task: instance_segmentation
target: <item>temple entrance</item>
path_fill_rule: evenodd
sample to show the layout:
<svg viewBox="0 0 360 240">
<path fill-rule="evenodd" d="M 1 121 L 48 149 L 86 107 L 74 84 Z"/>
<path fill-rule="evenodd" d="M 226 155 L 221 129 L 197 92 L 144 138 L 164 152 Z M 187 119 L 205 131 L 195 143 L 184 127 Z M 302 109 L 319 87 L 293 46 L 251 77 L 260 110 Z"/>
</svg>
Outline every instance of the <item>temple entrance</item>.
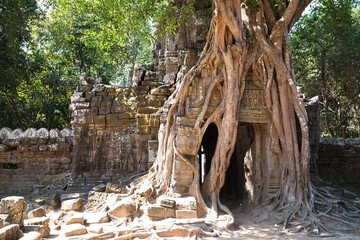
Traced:
<svg viewBox="0 0 360 240">
<path fill-rule="evenodd" d="M 235 149 L 231 157 L 229 166 L 226 173 L 225 183 L 220 192 L 220 199 L 222 203 L 226 205 L 230 208 L 238 206 L 245 200 L 245 184 L 246 180 L 245 178 L 244 163 L 244 159 L 247 152 L 250 148 L 254 135 L 254 131 L 251 123 L 239 123 L 238 128 L 237 139 Z"/>
<path fill-rule="evenodd" d="M 226 173 L 225 183 L 220 192 L 220 198 L 221 202 L 230 208 L 238 206 L 245 200 L 245 182 L 244 159 L 247 152 L 250 148 L 254 137 L 254 131 L 251 123 L 239 123 L 238 128 L 237 139 L 235 149 L 231 157 L 229 166 Z M 200 170 L 200 185 L 203 182 L 206 175 L 210 170 L 211 161 L 215 151 L 218 134 L 217 126 L 215 124 L 211 124 L 206 131 L 202 140 L 201 146 L 199 150 Z"/>
<path fill-rule="evenodd" d="M 201 145 L 198 153 L 200 162 L 200 183 L 201 185 L 204 181 L 206 174 L 210 171 L 211 163 L 215 150 L 218 136 L 218 130 L 216 125 L 212 123 L 208 126 L 208 127 L 203 137 Z"/>
</svg>

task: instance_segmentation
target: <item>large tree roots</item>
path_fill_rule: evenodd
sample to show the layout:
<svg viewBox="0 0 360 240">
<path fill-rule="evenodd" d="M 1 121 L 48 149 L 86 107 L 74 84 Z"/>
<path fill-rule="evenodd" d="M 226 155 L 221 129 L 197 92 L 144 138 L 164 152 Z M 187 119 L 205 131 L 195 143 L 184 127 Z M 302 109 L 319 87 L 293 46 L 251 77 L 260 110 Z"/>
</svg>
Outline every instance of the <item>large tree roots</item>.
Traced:
<svg viewBox="0 0 360 240">
<path fill-rule="evenodd" d="M 313 194 L 310 201 L 310 205 L 307 206 L 302 202 L 298 204 L 287 204 L 274 210 L 271 214 L 277 222 L 276 223 L 281 225 L 290 231 L 295 232 L 306 231 L 311 236 L 335 236 L 340 233 L 347 233 L 360 234 L 360 204 L 358 200 L 351 199 L 340 196 L 331 192 L 332 187 L 319 187 L 312 185 L 312 192 Z"/>
</svg>

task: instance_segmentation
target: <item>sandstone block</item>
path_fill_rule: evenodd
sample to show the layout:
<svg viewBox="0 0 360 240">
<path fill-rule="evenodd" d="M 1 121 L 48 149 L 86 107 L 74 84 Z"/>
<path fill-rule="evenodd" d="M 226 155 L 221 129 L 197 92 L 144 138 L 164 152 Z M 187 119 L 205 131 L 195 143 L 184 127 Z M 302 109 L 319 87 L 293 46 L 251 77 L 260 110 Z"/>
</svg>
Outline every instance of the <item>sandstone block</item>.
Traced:
<svg viewBox="0 0 360 240">
<path fill-rule="evenodd" d="M 84 216 L 83 214 L 76 214 L 72 216 L 66 221 L 66 225 L 75 224 L 77 223 L 80 224 L 84 225 L 85 221 Z"/>
<path fill-rule="evenodd" d="M 171 208 L 161 207 L 163 206 L 150 205 L 146 210 L 146 214 L 148 215 L 151 220 L 160 220 L 168 218 L 174 218 L 175 216 L 175 210 Z"/>
<path fill-rule="evenodd" d="M 60 198 L 61 203 L 62 202 L 67 200 L 80 198 L 82 196 L 78 193 L 70 193 L 68 194 L 62 194 Z"/>
<path fill-rule="evenodd" d="M 90 204 L 95 205 L 103 201 L 107 201 L 108 199 L 114 195 L 114 193 L 110 193 L 100 192 L 90 191 L 88 195 L 88 204 Z"/>
<path fill-rule="evenodd" d="M 23 229 L 24 233 L 37 232 L 39 233 L 41 237 L 49 236 L 50 234 L 50 228 L 45 228 L 44 225 L 26 225 L 28 226 L 24 226 Z"/>
<path fill-rule="evenodd" d="M 68 200 L 62 202 L 61 206 L 61 210 L 66 211 L 77 210 L 81 209 L 82 205 L 82 199 L 80 198 L 76 199 L 72 199 Z"/>
<path fill-rule="evenodd" d="M 60 193 L 54 193 L 52 196 L 45 199 L 46 203 L 54 207 L 59 207 L 61 203 L 60 200 Z"/>
<path fill-rule="evenodd" d="M 176 203 L 175 200 L 169 199 L 161 199 L 160 202 L 160 206 L 168 208 L 175 208 Z"/>
<path fill-rule="evenodd" d="M 26 204 L 23 197 L 19 197 L 13 196 L 12 197 L 8 197 L 1 199 L 0 206 L 0 213 L 3 214 L 8 214 L 9 223 L 12 224 L 19 224 L 20 227 L 22 227 L 24 222 L 25 217 L 25 213 L 27 205 Z"/>
<path fill-rule="evenodd" d="M 180 219 L 189 218 L 197 218 L 197 211 L 193 210 L 177 210 L 176 213 L 176 218 Z"/>
<path fill-rule="evenodd" d="M 97 116 L 94 116 L 93 121 L 94 119 L 94 124 L 97 125 L 105 125 L 105 115 L 101 115 Z"/>
<path fill-rule="evenodd" d="M 157 112 L 158 110 L 158 108 L 150 107 L 151 106 L 147 107 L 144 107 L 137 109 L 137 113 L 140 114 L 152 114 Z"/>
<path fill-rule="evenodd" d="M 87 233 L 87 231 L 86 227 L 80 224 L 72 224 L 68 226 L 64 229 L 65 238 L 66 237 L 73 236 L 82 235 Z"/>
<path fill-rule="evenodd" d="M 41 240 L 43 239 L 40 233 L 35 231 L 33 231 L 31 232 L 25 233 L 23 237 L 18 240 Z"/>
<path fill-rule="evenodd" d="M 28 229 L 27 231 L 32 231 L 34 230 L 29 230 L 30 229 L 33 228 L 28 226 L 37 226 L 42 225 L 43 227 L 39 229 L 39 231 L 42 235 L 44 237 L 48 237 L 50 234 L 50 230 L 49 226 L 50 218 L 48 217 L 37 217 L 39 218 L 28 219 L 24 221 L 25 229 Z"/>
<path fill-rule="evenodd" d="M 107 185 L 103 184 L 99 184 L 101 185 L 98 185 L 91 189 L 94 191 L 97 192 L 105 192 L 105 190 Z"/>
<path fill-rule="evenodd" d="M 17 224 L 12 224 L 0 229 L 0 239 L 3 240 L 11 240 L 20 239 L 22 236 L 23 238 L 23 233 L 20 229 L 19 225 Z"/>
<path fill-rule="evenodd" d="M 197 135 L 197 131 L 191 127 L 181 126 L 178 130 L 179 134 L 176 138 L 176 145 L 180 153 L 182 153 L 188 155 L 196 155 L 197 153 L 197 149 L 193 146 L 197 146 L 198 142 Z"/>
<path fill-rule="evenodd" d="M 28 219 L 36 218 L 38 217 L 42 217 L 46 216 L 46 213 L 44 208 L 38 208 L 36 209 L 35 209 L 29 212 L 28 215 Z"/>
<path fill-rule="evenodd" d="M 123 186 L 119 184 L 109 183 L 111 182 L 107 183 L 105 191 L 107 193 L 121 193 L 121 192 L 123 188 Z"/>
<path fill-rule="evenodd" d="M 123 199 L 122 199 L 115 204 L 108 212 L 110 216 L 110 217 L 114 217 L 119 218 L 130 216 L 135 213 L 136 213 L 137 210 L 135 201 L 132 198 L 128 197 Z"/>
<path fill-rule="evenodd" d="M 86 213 L 85 215 L 85 219 L 86 223 L 91 224 L 102 223 L 109 222 L 110 220 L 110 218 L 107 212 L 97 212 L 95 213 Z"/>
<path fill-rule="evenodd" d="M 197 208 L 197 203 L 195 197 L 190 196 L 190 197 L 177 198 L 176 201 L 176 208 L 180 210 L 196 210 Z"/>
</svg>

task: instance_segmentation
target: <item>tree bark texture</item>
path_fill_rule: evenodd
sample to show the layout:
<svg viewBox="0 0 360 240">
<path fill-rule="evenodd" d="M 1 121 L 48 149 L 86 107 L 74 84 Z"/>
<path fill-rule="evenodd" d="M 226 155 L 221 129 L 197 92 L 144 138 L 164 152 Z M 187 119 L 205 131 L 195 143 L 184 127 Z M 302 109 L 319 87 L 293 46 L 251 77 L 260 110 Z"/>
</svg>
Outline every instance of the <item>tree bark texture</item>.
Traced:
<svg viewBox="0 0 360 240">
<path fill-rule="evenodd" d="M 267 123 L 270 142 L 264 141 L 260 124 L 253 123 L 254 135 L 251 150 L 246 154 L 247 170 L 245 174 L 248 196 L 245 206 L 253 208 L 267 209 L 271 213 L 275 213 L 284 226 L 302 224 L 326 228 L 314 214 L 314 194 L 310 183 L 309 162 L 309 144 L 307 114 L 296 88 L 294 69 L 292 64 L 288 34 L 292 27 L 311 0 L 298 0 L 282 1 L 262 0 L 258 1 L 250 0 L 245 1 L 233 0 L 213 0 L 213 15 L 205 46 L 196 65 L 177 84 L 176 89 L 164 106 L 166 117 L 162 122 L 159 133 L 158 157 L 148 174 L 132 185 L 137 192 L 151 192 L 153 196 L 166 195 L 193 195 L 199 204 L 199 214 L 216 218 L 221 211 L 231 215 L 231 211 L 220 202 L 220 191 L 224 184 L 227 169 L 236 145 L 240 103 L 243 97 L 247 82 L 246 77 L 250 72 L 261 81 L 267 114 Z M 216 124 L 218 131 L 218 137 L 210 169 L 205 178 L 204 182 L 200 184 L 198 152 L 204 134 L 211 123 Z M 270 147 L 271 153 L 279 162 L 279 185 L 274 191 L 270 191 L 269 174 L 264 150 L 267 143 Z M 176 191 L 176 173 L 179 167 L 191 173 L 189 188 L 183 188 L 182 192 Z M 296 126 L 298 122 L 301 130 L 300 137 L 298 137 Z M 198 109 L 195 113 L 191 109 Z"/>
</svg>

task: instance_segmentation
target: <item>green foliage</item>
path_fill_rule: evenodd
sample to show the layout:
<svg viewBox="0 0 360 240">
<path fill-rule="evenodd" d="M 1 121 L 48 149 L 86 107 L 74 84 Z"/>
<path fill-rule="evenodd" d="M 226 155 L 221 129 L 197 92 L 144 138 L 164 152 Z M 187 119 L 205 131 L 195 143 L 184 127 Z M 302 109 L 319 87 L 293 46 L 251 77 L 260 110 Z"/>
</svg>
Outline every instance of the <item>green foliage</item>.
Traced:
<svg viewBox="0 0 360 240">
<path fill-rule="evenodd" d="M 302 18 L 295 27 L 290 37 L 293 57 L 297 80 L 303 87 L 304 92 L 309 96 L 319 95 L 322 104 L 321 119 L 322 134 L 337 137 L 352 137 L 359 136 L 360 113 L 360 24 L 359 11 L 355 1 L 349 0 L 323 0 L 312 7 L 311 13 L 304 16 Z"/>
<path fill-rule="evenodd" d="M 29 31 L 29 21 L 35 16 L 36 4 L 36 0 L 9 0 L 0 2 L 0 72 L 1 70 L 0 78 L 0 86 L 1 90 L 13 88 L 18 84 L 17 79 L 23 77 L 23 73 L 22 69 L 26 67 L 26 62 L 25 55 L 22 49 L 24 45 L 29 39 L 30 36 Z"/>
<path fill-rule="evenodd" d="M 154 19 L 164 14 L 158 10 L 166 11 L 167 1 L 139 0 L 128 1 L 116 0 L 48 0 L 40 1 L 38 7 L 36 0 L 11 0 L 1 2 L 0 9 L 0 74 L 1 78 L 0 93 L 0 127 L 23 128 L 33 127 L 62 128 L 70 125 L 70 113 L 68 107 L 72 93 L 81 72 L 96 77 L 102 77 L 104 83 L 127 85 L 132 75 L 132 70 L 135 62 L 142 64 L 149 64 L 152 59 L 151 45 L 154 39 Z"/>
<path fill-rule="evenodd" d="M 15 108 L 18 102 L 18 98 L 17 89 L 24 81 L 28 81 L 27 72 L 28 67 L 26 55 L 23 49 L 30 38 L 29 23 L 36 15 L 36 8 L 37 10 L 36 0 L 9 0 L 0 2 L 0 107 L 0 127 L 5 126 L 14 127 L 18 121 L 18 112 Z"/>
<path fill-rule="evenodd" d="M 43 50 L 50 59 L 57 64 L 60 64 L 66 67 L 65 72 L 68 76 L 77 76 L 81 73 L 86 73 L 95 77 L 101 76 L 106 84 L 112 81 L 126 83 L 128 74 L 128 68 L 133 66 L 135 62 L 140 62 L 140 64 L 149 64 L 151 60 L 151 49 L 150 47 L 154 37 L 154 29 L 152 25 L 152 17 L 155 13 L 154 6 L 154 1 L 146 0 L 123 1 L 119 0 L 115 1 L 109 0 L 96 0 L 92 1 L 86 0 L 47 0 L 45 4 L 46 13 L 34 31 L 34 37 Z"/>
</svg>

